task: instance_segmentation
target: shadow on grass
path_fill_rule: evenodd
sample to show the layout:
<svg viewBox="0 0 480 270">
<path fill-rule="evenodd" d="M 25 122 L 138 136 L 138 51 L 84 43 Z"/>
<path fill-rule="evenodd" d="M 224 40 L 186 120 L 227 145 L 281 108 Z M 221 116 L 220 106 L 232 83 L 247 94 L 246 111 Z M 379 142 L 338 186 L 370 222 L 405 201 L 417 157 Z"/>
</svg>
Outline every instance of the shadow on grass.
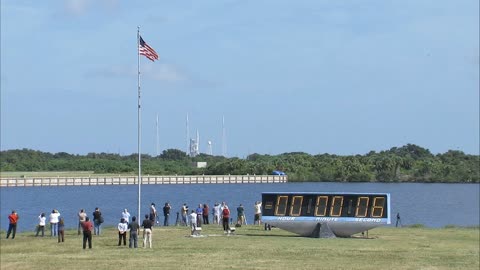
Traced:
<svg viewBox="0 0 480 270">
<path fill-rule="evenodd" d="M 237 234 L 239 235 L 253 237 L 273 237 L 292 238 L 304 238 L 321 239 L 319 238 L 311 237 L 298 235 L 294 235 L 276 234 L 255 234 L 246 233 L 242 234 Z M 369 237 L 361 235 L 353 235 L 349 237 L 333 237 L 331 238 L 347 239 L 370 240 L 374 239 L 378 239 L 378 237 Z M 329 238 L 325 238 L 323 239 L 327 239 Z"/>
<path fill-rule="evenodd" d="M 298 235 L 294 235 L 276 234 L 255 234 L 247 233 L 243 233 L 241 234 L 236 234 L 240 236 L 258 237 L 275 237 L 292 238 L 299 238 L 303 236 Z"/>
</svg>

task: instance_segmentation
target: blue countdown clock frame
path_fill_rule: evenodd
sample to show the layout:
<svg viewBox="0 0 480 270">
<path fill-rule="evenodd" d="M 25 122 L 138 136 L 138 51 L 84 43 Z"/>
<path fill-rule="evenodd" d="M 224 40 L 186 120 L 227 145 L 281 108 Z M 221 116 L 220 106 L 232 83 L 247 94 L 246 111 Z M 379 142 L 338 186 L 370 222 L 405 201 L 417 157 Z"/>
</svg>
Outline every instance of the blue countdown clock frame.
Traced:
<svg viewBox="0 0 480 270">
<path fill-rule="evenodd" d="M 349 237 L 354 234 L 363 232 L 379 226 L 391 224 L 390 215 L 390 193 L 352 193 L 330 192 L 264 192 L 262 195 L 262 221 L 272 226 L 304 236 L 311 237 Z"/>
</svg>

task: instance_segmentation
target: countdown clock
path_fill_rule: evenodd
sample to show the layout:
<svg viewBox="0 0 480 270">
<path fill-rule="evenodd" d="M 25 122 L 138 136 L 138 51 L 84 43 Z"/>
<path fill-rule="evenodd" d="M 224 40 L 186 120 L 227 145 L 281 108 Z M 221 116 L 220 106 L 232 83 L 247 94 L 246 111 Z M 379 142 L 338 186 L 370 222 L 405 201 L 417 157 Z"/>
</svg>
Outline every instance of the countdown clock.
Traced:
<svg viewBox="0 0 480 270">
<path fill-rule="evenodd" d="M 262 221 L 271 225 L 303 236 L 318 237 L 333 235 L 333 236 L 348 237 L 354 234 L 366 231 L 379 226 L 390 224 L 390 194 L 386 193 L 358 193 L 316 192 L 266 192 L 262 194 Z"/>
</svg>

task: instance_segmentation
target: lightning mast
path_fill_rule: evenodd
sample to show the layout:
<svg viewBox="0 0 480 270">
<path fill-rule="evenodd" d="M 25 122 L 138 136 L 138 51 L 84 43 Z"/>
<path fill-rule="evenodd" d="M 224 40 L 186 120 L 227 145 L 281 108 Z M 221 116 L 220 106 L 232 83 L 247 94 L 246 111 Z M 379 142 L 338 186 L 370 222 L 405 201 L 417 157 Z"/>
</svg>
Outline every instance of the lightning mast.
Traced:
<svg viewBox="0 0 480 270">
<path fill-rule="evenodd" d="M 212 156 L 213 154 L 212 143 L 213 142 L 209 140 L 208 142 L 207 140 L 207 154 Z"/>
<path fill-rule="evenodd" d="M 199 147 L 199 132 L 197 129 L 196 134 L 196 138 L 195 151 L 195 155 L 199 155 L 200 154 Z"/>
<path fill-rule="evenodd" d="M 159 121 L 158 114 L 157 112 L 156 119 L 156 156 L 159 156 L 160 155 L 159 140 Z"/>
<path fill-rule="evenodd" d="M 188 112 L 186 115 L 186 154 L 189 155 L 190 151 L 190 143 L 189 126 L 189 121 Z"/>
<path fill-rule="evenodd" d="M 225 122 L 225 118 L 223 115 L 222 120 L 222 156 L 226 157 L 227 155 L 227 150 L 226 137 Z"/>
</svg>

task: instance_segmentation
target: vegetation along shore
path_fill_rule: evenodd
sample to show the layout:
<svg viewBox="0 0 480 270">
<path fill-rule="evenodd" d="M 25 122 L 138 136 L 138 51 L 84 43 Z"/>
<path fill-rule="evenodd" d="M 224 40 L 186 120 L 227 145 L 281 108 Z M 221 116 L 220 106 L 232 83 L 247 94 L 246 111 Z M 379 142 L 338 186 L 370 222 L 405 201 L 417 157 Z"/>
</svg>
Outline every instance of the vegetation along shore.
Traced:
<svg viewBox="0 0 480 270">
<path fill-rule="evenodd" d="M 467 154 L 457 150 L 450 150 L 444 153 L 432 154 L 429 150 L 413 144 L 408 144 L 401 147 L 394 147 L 388 150 L 379 152 L 371 151 L 364 155 L 355 155 L 343 156 L 328 154 L 311 155 L 303 152 L 286 153 L 277 155 L 270 155 L 252 154 L 243 159 L 235 157 L 231 158 L 201 154 L 195 157 L 188 157 L 184 151 L 176 149 L 164 150 L 162 154 L 154 157 L 147 155 L 142 155 L 142 173 L 152 175 L 265 175 L 270 174 L 275 170 L 280 170 L 288 173 L 289 182 L 306 181 L 355 182 L 413 182 L 480 183 L 480 156 Z M 20 150 L 9 150 L 0 152 L 2 177 L 11 172 L 86 171 L 95 174 L 113 174 L 134 175 L 138 173 L 138 155 L 134 154 L 124 156 L 110 153 L 90 153 L 86 155 L 69 154 L 64 152 L 50 153 L 26 149 Z M 207 166 L 202 169 L 191 165 L 196 162 L 206 162 Z"/>
</svg>

